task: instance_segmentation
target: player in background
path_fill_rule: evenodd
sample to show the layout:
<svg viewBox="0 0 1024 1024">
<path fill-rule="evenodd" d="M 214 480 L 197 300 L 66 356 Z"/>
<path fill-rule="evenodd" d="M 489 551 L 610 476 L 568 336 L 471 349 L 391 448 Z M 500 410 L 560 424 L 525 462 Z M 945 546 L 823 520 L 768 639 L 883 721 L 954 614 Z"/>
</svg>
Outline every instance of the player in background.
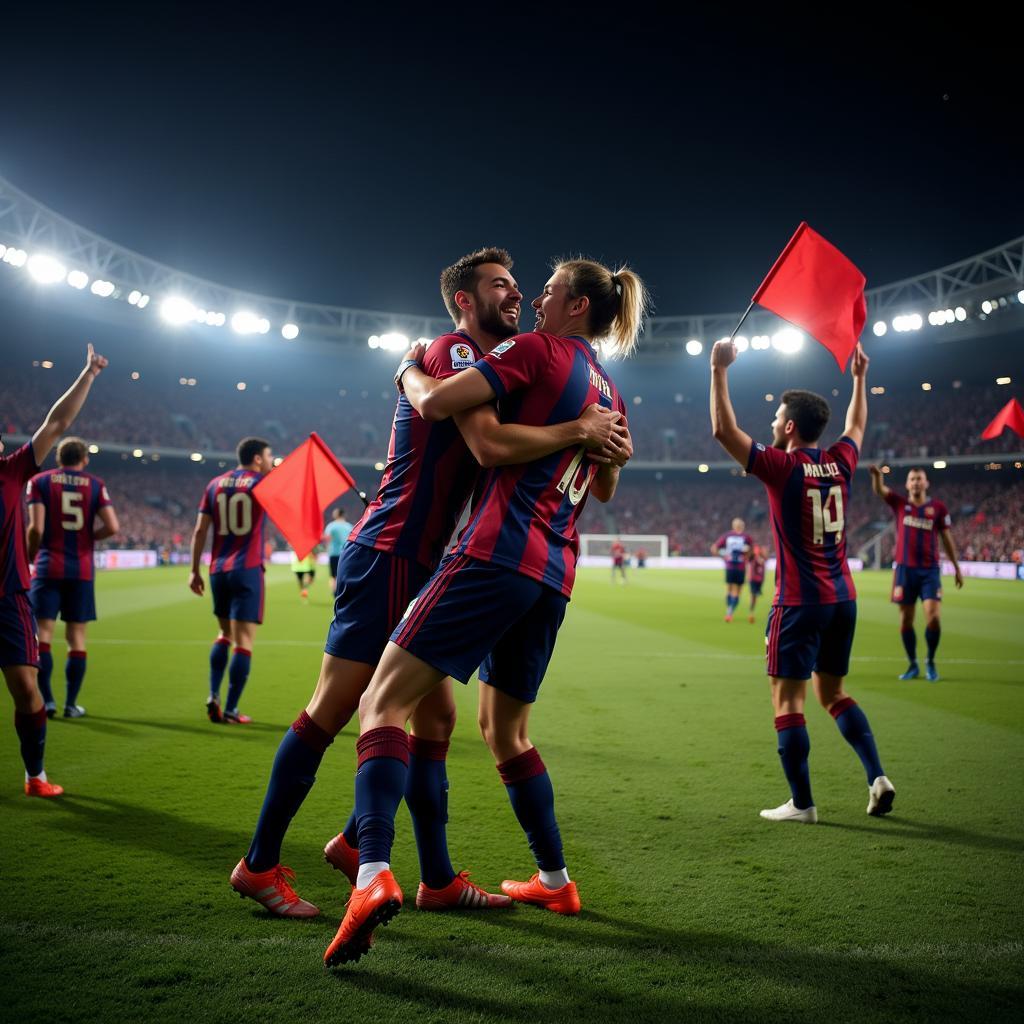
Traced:
<svg viewBox="0 0 1024 1024">
<path fill-rule="evenodd" d="M 867 421 L 866 374 L 869 361 L 859 344 L 852 359 L 853 390 L 842 437 L 825 451 L 817 445 L 830 417 L 829 405 L 823 397 L 803 390 L 786 390 L 772 425 L 773 447 L 756 443 L 739 427 L 728 394 L 727 370 L 736 357 L 735 343 L 720 340 L 712 349 L 711 416 L 714 437 L 747 472 L 759 478 L 767 489 L 777 559 L 775 596 L 766 631 L 767 659 L 781 763 L 793 796 L 780 807 L 760 811 L 769 821 L 817 822 L 808 769 L 809 740 L 803 712 L 808 678 L 812 677 L 816 698 L 833 717 L 844 739 L 854 748 L 865 770 L 869 789 L 868 815 L 882 815 L 891 811 L 895 792 L 881 765 L 872 731 L 864 712 L 844 690 L 856 620 L 856 594 L 846 555 L 845 513 Z"/>
<path fill-rule="evenodd" d="M 633 451 L 627 441 L 615 462 L 597 465 L 582 446 L 572 445 L 523 466 L 499 466 L 486 475 L 469 521 L 452 552 L 418 595 L 395 630 L 360 705 L 356 802 L 360 870 L 343 920 L 323 959 L 328 966 L 357 960 L 370 948 L 373 930 L 400 911 L 403 895 L 390 869 L 395 814 L 406 788 L 410 757 L 404 725 L 417 708 L 449 676 L 465 683 L 479 666 L 479 724 L 539 869 L 527 882 L 506 880 L 501 887 L 511 898 L 567 915 L 580 913 L 579 893 L 567 870 L 548 771 L 528 736 L 528 723 L 573 586 L 579 541 L 576 525 L 588 492 L 607 502 L 616 492 L 620 467 Z M 626 267 L 614 273 L 592 260 L 560 262 L 533 306 L 537 313 L 535 332 L 508 339 L 457 377 L 437 382 L 407 358 L 399 367 L 398 384 L 426 420 L 439 420 L 498 398 L 504 418 L 518 424 L 542 424 L 579 414 L 595 401 L 625 418 L 625 404 L 594 352 L 599 338 L 623 356 L 634 348 L 647 302 L 642 281 Z"/>
<path fill-rule="evenodd" d="M 927 647 L 926 678 L 933 682 L 940 680 L 934 659 L 940 638 L 940 613 L 942 594 L 938 539 L 954 568 L 956 588 L 963 587 L 963 579 L 951 530 L 951 518 L 945 504 L 928 496 L 929 482 L 924 469 L 910 468 L 906 480 L 906 494 L 900 494 L 885 485 L 881 469 L 873 464 L 870 468 L 873 492 L 890 507 L 896 519 L 896 536 L 895 565 L 891 601 L 899 606 L 900 635 L 909 661 L 908 669 L 899 676 L 899 680 L 912 680 L 919 676 L 914 620 L 917 600 L 922 600 L 925 618 L 925 636 Z"/>
<path fill-rule="evenodd" d="M 626 549 L 620 538 L 616 538 L 612 543 L 610 552 L 612 561 L 611 574 L 611 579 L 614 584 L 616 577 L 616 571 L 618 569 L 620 585 L 625 585 L 627 581 L 625 564 L 626 560 Z"/>
<path fill-rule="evenodd" d="M 63 793 L 62 787 L 48 781 L 44 766 L 47 715 L 37 681 L 39 654 L 34 617 L 26 594 L 30 586 L 30 573 L 26 547 L 23 496 L 26 485 L 37 472 L 59 437 L 71 427 L 89 394 L 93 381 L 109 363 L 88 344 L 85 366 L 72 386 L 54 405 L 30 441 L 9 455 L 0 454 L 0 668 L 15 706 L 15 728 L 25 769 L 25 792 L 27 796 L 54 797 Z M 0 438 L 0 453 L 5 451 Z"/>
<path fill-rule="evenodd" d="M 472 409 L 449 421 L 428 423 L 402 394 L 396 406 L 386 468 L 377 494 L 351 532 L 340 556 L 334 614 L 314 695 L 280 743 L 251 845 L 232 873 L 231 886 L 283 917 L 312 917 L 319 909 L 294 893 L 291 870 L 281 865 L 281 849 L 289 824 L 312 787 L 326 749 L 354 713 L 390 636 L 410 601 L 437 566 L 480 475 L 480 465 L 526 462 L 576 443 L 598 448 L 613 435 L 618 418 L 592 407 L 578 421 L 538 428 L 499 422 L 494 406 Z M 510 905 L 509 897 L 486 892 L 451 866 L 446 833 L 448 794 L 446 758 L 457 713 L 449 682 L 417 706 L 406 751 L 410 770 L 404 796 L 411 814 L 422 874 L 415 905 L 422 910 L 481 909 Z M 441 273 L 441 293 L 457 330 L 432 341 L 423 362 L 439 378 L 456 377 L 517 330 L 522 296 L 511 273 L 512 261 L 505 249 L 487 248 L 464 256 Z M 355 884 L 359 861 L 357 826 L 354 813 L 342 831 L 326 843 L 325 858 Z"/>
<path fill-rule="evenodd" d="M 299 588 L 300 598 L 304 603 L 308 603 L 309 589 L 315 579 L 315 572 L 317 557 L 317 551 L 315 547 L 305 558 L 299 559 L 297 553 L 292 549 L 291 570 L 296 576 Z"/>
<path fill-rule="evenodd" d="M 38 683 L 48 717 L 53 718 L 58 708 L 51 689 L 53 662 L 51 647 L 58 613 L 63 621 L 68 650 L 65 665 L 66 692 L 64 718 L 83 717 L 86 709 L 77 703 L 86 672 L 86 624 L 96 619 L 94 555 L 94 542 L 114 536 L 120 527 L 104 482 L 85 470 L 89 463 L 88 448 L 82 439 L 72 437 L 61 440 L 56 453 L 58 468 L 45 471 L 32 478 L 27 491 L 29 522 L 27 539 L 28 559 L 34 562 L 34 575 L 29 597 L 38 625 L 40 667 Z M 102 524 L 96 529 L 97 517 Z"/>
<path fill-rule="evenodd" d="M 201 573 L 201 559 L 208 533 L 214 528 L 209 572 L 214 614 L 219 621 L 219 632 L 210 653 L 210 693 L 205 705 L 210 722 L 248 724 L 252 718 L 239 712 L 238 704 L 250 673 L 252 652 L 257 628 L 262 622 L 264 609 L 265 512 L 252 496 L 251 490 L 273 466 L 273 457 L 269 443 L 261 438 L 245 437 L 237 446 L 238 467 L 210 480 L 202 497 L 191 541 L 190 589 L 201 597 L 205 591 L 205 583 Z M 222 711 L 220 704 L 220 689 L 226 667 L 229 680 L 227 699 Z M 234 649 L 228 666 L 228 651 L 233 643 Z"/>
<path fill-rule="evenodd" d="M 755 544 L 751 548 L 748 556 L 750 601 L 748 622 L 754 623 L 756 618 L 755 613 L 756 603 L 762 592 L 766 562 L 766 554 L 763 548 Z"/>
<path fill-rule="evenodd" d="M 332 596 L 336 593 L 338 566 L 343 549 L 353 528 L 352 524 L 348 522 L 344 510 L 337 506 L 332 509 L 331 520 L 325 528 L 324 538 L 328 544 L 328 552 L 330 571 L 330 587 Z"/>
<path fill-rule="evenodd" d="M 746 572 L 746 562 L 753 545 L 753 539 L 745 531 L 745 522 L 740 518 L 733 518 L 730 532 L 722 534 L 711 547 L 711 553 L 722 557 L 725 563 L 726 599 L 726 613 L 724 621 L 730 623 L 738 605 Z"/>
</svg>

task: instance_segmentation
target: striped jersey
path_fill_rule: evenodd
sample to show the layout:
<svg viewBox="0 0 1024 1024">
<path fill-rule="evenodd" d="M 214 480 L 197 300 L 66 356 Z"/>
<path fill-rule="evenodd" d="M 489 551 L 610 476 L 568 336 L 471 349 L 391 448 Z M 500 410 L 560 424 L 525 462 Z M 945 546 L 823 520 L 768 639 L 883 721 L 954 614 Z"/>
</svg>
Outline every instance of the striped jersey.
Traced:
<svg viewBox="0 0 1024 1024">
<path fill-rule="evenodd" d="M 213 537 L 210 574 L 260 567 L 264 561 L 266 516 L 263 509 L 251 494 L 252 488 L 263 478 L 263 474 L 239 467 L 214 478 L 206 487 L 198 511 L 211 517 Z"/>
<path fill-rule="evenodd" d="M 763 582 L 766 568 L 766 557 L 762 554 L 756 553 L 752 550 L 749 556 L 749 564 L 750 582 L 757 583 Z"/>
<path fill-rule="evenodd" d="M 582 446 L 563 450 L 528 464 L 496 467 L 486 473 L 469 521 L 458 541 L 456 551 L 487 562 L 505 566 L 571 596 L 579 545 L 576 523 L 584 507 L 588 489 L 599 468 Z M 498 395 L 501 421 L 541 426 L 578 419 L 587 406 L 596 403 L 625 415 L 625 406 L 613 382 L 598 361 L 590 344 L 581 338 L 533 332 L 504 341 L 476 364 Z"/>
<path fill-rule="evenodd" d="M 25 485 L 38 470 L 33 448 L 30 442 L 11 453 L 0 455 L 0 560 L 0 598 L 28 590 L 31 582 L 27 557 L 23 499 Z"/>
<path fill-rule="evenodd" d="M 895 561 L 898 565 L 915 568 L 932 568 L 940 565 L 938 545 L 939 531 L 951 529 L 952 522 L 947 507 L 940 501 L 930 498 L 921 505 L 914 505 L 908 497 L 890 490 L 884 499 L 894 513 L 896 520 L 896 538 Z"/>
<path fill-rule="evenodd" d="M 480 469 L 452 418 L 436 422 L 423 421 L 404 394 L 398 398 L 390 439 L 387 464 L 376 496 L 349 534 L 348 541 L 407 558 L 433 570 L 440 560 L 479 477 Z M 428 348 L 421 363 L 423 371 L 435 379 L 444 379 L 472 366 L 482 355 L 481 349 L 464 331 L 437 337 Z"/>
<path fill-rule="evenodd" d="M 96 516 L 100 510 L 113 504 L 102 480 L 84 470 L 59 467 L 34 476 L 28 484 L 27 499 L 29 504 L 41 504 L 45 510 L 43 533 L 35 560 L 35 576 L 42 579 L 94 580 L 93 552 Z"/>
<path fill-rule="evenodd" d="M 749 534 L 730 531 L 717 538 L 714 547 L 721 553 L 728 569 L 744 569 L 749 552 L 753 549 L 753 539 Z"/>
<path fill-rule="evenodd" d="M 787 452 L 754 442 L 748 459 L 747 472 L 759 478 L 767 488 L 772 529 L 777 555 L 775 604 L 786 606 L 830 604 L 856 599 L 856 593 L 846 556 L 845 513 L 849 503 L 850 487 L 859 456 L 854 440 L 844 436 L 829 449 L 805 448 Z"/>
</svg>

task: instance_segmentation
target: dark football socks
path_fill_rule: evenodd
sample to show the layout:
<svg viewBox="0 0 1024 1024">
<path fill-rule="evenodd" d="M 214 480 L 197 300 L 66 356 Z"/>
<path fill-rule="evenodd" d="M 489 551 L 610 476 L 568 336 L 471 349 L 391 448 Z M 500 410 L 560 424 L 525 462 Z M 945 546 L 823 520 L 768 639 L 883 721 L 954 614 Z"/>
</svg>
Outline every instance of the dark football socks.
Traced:
<svg viewBox="0 0 1024 1024">
<path fill-rule="evenodd" d="M 777 731 L 778 752 L 784 773 L 790 788 L 794 806 L 801 810 L 813 806 L 808 761 L 810 742 L 803 714 L 788 714 L 775 717 L 775 727 Z"/>
<path fill-rule="evenodd" d="M 916 655 L 916 633 L 914 628 L 901 630 L 900 635 L 910 664 L 916 664 L 917 660 Z"/>
<path fill-rule="evenodd" d="M 225 637 L 218 637 L 212 646 L 209 657 L 210 667 L 210 696 L 218 701 L 223 678 L 227 667 L 230 648 L 230 640 Z"/>
<path fill-rule="evenodd" d="M 40 642 L 39 647 L 39 668 L 37 677 L 39 689 L 45 704 L 49 705 L 55 703 L 51 686 L 51 682 L 53 667 L 53 658 L 50 644 Z"/>
<path fill-rule="evenodd" d="M 358 823 L 357 844 L 360 864 L 390 862 L 394 833 L 394 822 L 398 807 L 405 795 L 409 766 L 409 746 L 407 734 L 402 728 L 386 726 L 370 730 L 361 735 L 356 745 L 358 762 L 355 784 L 355 812 Z"/>
<path fill-rule="evenodd" d="M 87 662 L 87 653 L 83 651 L 69 650 L 65 665 L 66 687 L 66 706 L 70 707 L 76 705 L 86 672 Z"/>
<path fill-rule="evenodd" d="M 928 627 L 925 631 L 925 636 L 927 648 L 927 658 L 928 662 L 934 662 L 935 654 L 940 641 L 941 629 L 938 623 L 933 627 Z"/>
<path fill-rule="evenodd" d="M 531 748 L 525 752 L 496 766 L 506 788 L 513 810 L 525 834 L 538 866 L 542 871 L 559 871 L 565 867 L 560 834 L 555 815 L 553 790 L 549 775 L 536 748 Z"/>
<path fill-rule="evenodd" d="M 866 772 L 868 785 L 872 784 L 877 777 L 885 774 L 880 762 L 874 738 L 867 717 L 852 698 L 847 697 L 833 705 L 830 711 L 843 737 L 856 752 Z"/>
<path fill-rule="evenodd" d="M 409 769 L 405 793 L 405 800 L 411 815 L 420 863 L 421 879 L 426 886 L 432 889 L 442 889 L 454 879 L 455 873 L 449 857 L 446 833 L 448 793 L 449 787 L 446 771 L 446 758 L 449 747 L 449 741 L 432 741 L 409 735 Z"/>
<path fill-rule="evenodd" d="M 229 685 L 227 699 L 224 710 L 231 713 L 237 712 L 237 707 L 249 675 L 251 664 L 251 651 L 236 646 L 228 669 Z"/>
<path fill-rule="evenodd" d="M 15 727 L 20 743 L 20 750 L 26 773 L 33 778 L 43 773 L 43 766 L 47 721 L 46 709 L 41 707 L 38 711 L 25 713 L 15 711 Z"/>
</svg>

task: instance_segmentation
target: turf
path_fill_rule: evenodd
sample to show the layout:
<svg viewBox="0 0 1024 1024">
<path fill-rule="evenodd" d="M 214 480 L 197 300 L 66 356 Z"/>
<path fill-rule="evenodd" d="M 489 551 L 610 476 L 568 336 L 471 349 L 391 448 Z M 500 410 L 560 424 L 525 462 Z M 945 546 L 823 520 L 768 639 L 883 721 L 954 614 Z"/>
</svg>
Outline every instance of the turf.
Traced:
<svg viewBox="0 0 1024 1024">
<path fill-rule="evenodd" d="M 324 909 L 313 922 L 280 921 L 229 891 L 228 874 L 248 843 L 278 739 L 312 691 L 329 613 L 325 582 L 304 607 L 286 570 L 270 572 L 266 622 L 258 637 L 244 709 L 257 720 L 249 727 L 212 726 L 203 716 L 207 649 L 213 634 L 208 604 L 188 594 L 183 570 L 169 569 L 102 575 L 83 700 L 90 717 L 50 724 L 47 767 L 68 792 L 60 801 L 27 800 L 20 792 L 21 767 L 12 731 L 0 752 L 0 854 L 3 1017 L 19 1021 L 382 1021 L 977 1020 L 1017 1019 L 1023 986 L 1021 851 L 1024 847 L 1024 585 L 970 580 L 963 592 L 947 594 L 938 684 L 896 682 L 903 663 L 885 575 L 862 573 L 859 626 L 849 690 L 867 711 L 899 798 L 890 819 L 867 818 L 864 772 L 823 709 L 809 707 L 812 777 L 821 825 L 766 824 L 756 812 L 788 797 L 778 764 L 763 668 L 764 604 L 755 625 L 722 622 L 722 586 L 717 573 L 633 572 L 628 587 L 611 586 L 604 571 L 583 571 L 533 721 L 532 736 L 552 772 L 569 866 L 581 889 L 583 916 L 568 920 L 529 907 L 482 914 L 430 915 L 404 910 L 361 963 L 328 973 L 320 961 L 347 896 L 320 851 L 350 811 L 355 727 L 338 738 L 284 845 L 301 893 Z M 475 685 L 458 691 L 460 718 L 449 759 L 452 859 L 486 885 L 532 873 L 532 861 L 475 724 Z M 400 812 L 395 871 L 411 898 L 418 876 L 407 814 Z"/>
</svg>

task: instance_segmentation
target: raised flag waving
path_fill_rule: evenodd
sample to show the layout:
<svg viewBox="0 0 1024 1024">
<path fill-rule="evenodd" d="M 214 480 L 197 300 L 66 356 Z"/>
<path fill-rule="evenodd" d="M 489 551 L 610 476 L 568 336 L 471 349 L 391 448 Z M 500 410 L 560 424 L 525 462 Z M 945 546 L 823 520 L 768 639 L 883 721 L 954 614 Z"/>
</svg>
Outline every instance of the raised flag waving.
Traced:
<svg viewBox="0 0 1024 1024">
<path fill-rule="evenodd" d="M 313 432 L 305 442 L 294 450 L 253 488 L 252 493 L 295 551 L 298 558 L 303 559 L 311 552 L 323 535 L 325 511 L 338 497 L 357 484 L 317 433 Z"/>
<path fill-rule="evenodd" d="M 1001 434 L 1005 428 L 1009 428 L 1020 436 L 1024 438 L 1024 409 L 1016 398 L 1012 398 L 1000 411 L 985 429 L 981 436 L 983 440 L 992 440 Z"/>
</svg>

